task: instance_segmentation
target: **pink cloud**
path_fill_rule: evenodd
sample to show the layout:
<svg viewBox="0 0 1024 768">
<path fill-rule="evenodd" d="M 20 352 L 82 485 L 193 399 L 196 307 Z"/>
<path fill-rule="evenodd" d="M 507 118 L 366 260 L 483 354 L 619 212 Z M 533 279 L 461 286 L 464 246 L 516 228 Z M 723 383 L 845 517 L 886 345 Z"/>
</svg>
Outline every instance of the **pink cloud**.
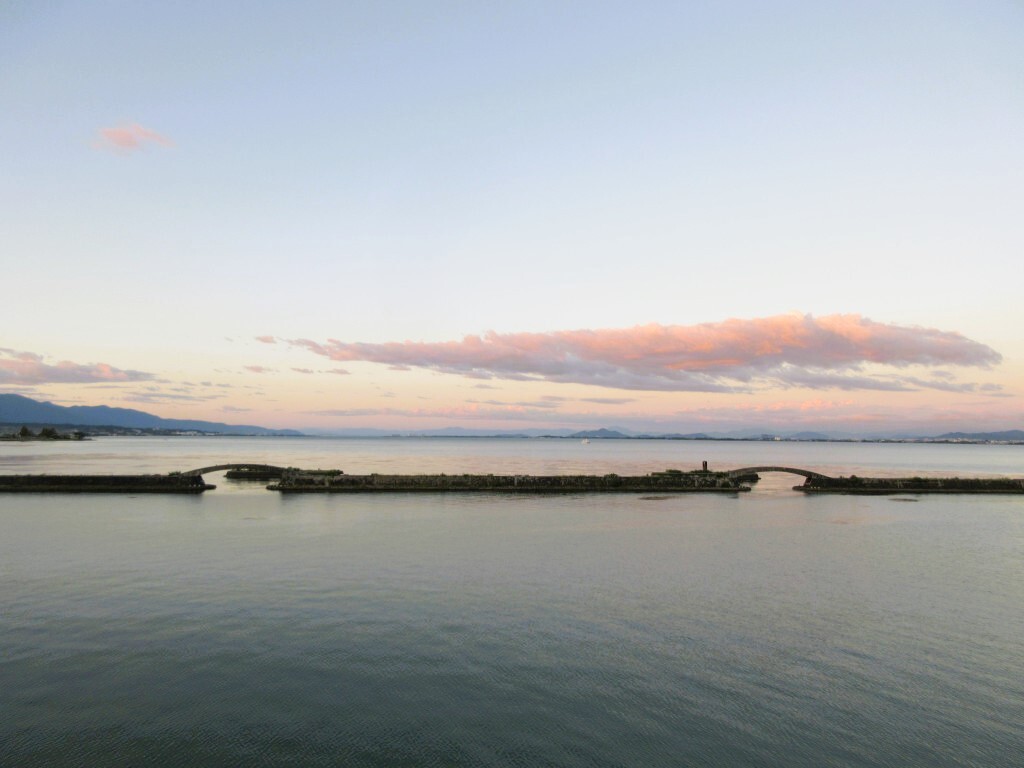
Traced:
<svg viewBox="0 0 1024 768">
<path fill-rule="evenodd" d="M 254 339 L 262 343 L 269 344 L 276 344 L 277 342 L 276 337 L 269 335 L 255 336 Z"/>
<path fill-rule="evenodd" d="M 367 361 L 395 367 L 422 368 L 471 377 L 575 383 L 630 390 L 735 392 L 784 387 L 851 390 L 909 390 L 922 388 L 971 392 L 975 384 L 955 384 L 942 377 L 928 379 L 866 371 L 865 366 L 887 366 L 898 370 L 910 366 L 973 366 L 986 368 L 1002 360 L 992 348 L 951 331 L 881 323 L 856 315 L 814 316 L 793 314 L 750 320 L 735 319 L 689 326 L 644 325 L 632 328 L 473 335 L 459 341 L 367 343 L 297 339 L 288 343 L 336 361 Z"/>
<path fill-rule="evenodd" d="M 261 374 L 274 372 L 274 369 L 259 365 L 247 365 L 243 367 L 246 370 L 254 373 Z"/>
<path fill-rule="evenodd" d="M 143 148 L 145 144 L 150 143 L 166 146 L 173 146 L 173 142 L 165 136 L 135 123 L 100 129 L 94 145 L 99 148 L 106 149 L 121 153 L 133 152 Z"/>
<path fill-rule="evenodd" d="M 146 381 L 154 379 L 154 375 L 146 372 L 120 369 L 105 363 L 95 363 L 81 364 L 68 361 L 62 361 L 51 364 L 46 362 L 44 357 L 34 353 L 0 348 L 0 385 L 32 385 L 48 383 L 101 383 Z"/>
</svg>

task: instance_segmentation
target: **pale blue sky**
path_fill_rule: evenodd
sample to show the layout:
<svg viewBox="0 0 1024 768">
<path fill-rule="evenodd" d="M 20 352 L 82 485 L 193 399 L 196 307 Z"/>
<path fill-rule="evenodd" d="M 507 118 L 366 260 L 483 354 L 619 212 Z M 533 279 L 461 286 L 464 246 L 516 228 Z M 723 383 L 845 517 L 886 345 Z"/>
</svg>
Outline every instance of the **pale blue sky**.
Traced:
<svg viewBox="0 0 1024 768">
<path fill-rule="evenodd" d="M 279 367 L 277 377 L 260 377 L 261 392 L 280 403 L 315 398 L 302 374 L 284 375 L 289 366 L 323 362 L 250 342 L 257 335 L 351 342 L 448 341 L 493 330 L 508 333 L 707 323 L 788 313 L 856 313 L 880 322 L 958 332 L 1003 354 L 1003 364 L 983 375 L 1013 394 L 1024 379 L 1019 279 L 1024 197 L 1024 4 L 1017 2 L 424 3 L 21 3 L 0 8 L 0 247 L 7 290 L 0 311 L 0 346 L 64 360 L 149 372 L 168 382 L 218 378 L 240 388 L 244 364 Z M 359 362 L 361 375 L 318 384 L 325 399 L 367 402 L 371 388 L 392 388 L 391 374 Z M 137 124 L 173 142 L 119 152 L 99 147 L 101 130 Z M 110 399 L 112 392 L 43 383 L 33 392 L 69 402 Z M 300 407 L 281 406 L 294 424 L 309 423 Z M 431 388 L 414 371 L 408 393 Z M 449 376 L 449 403 L 462 380 Z"/>
</svg>

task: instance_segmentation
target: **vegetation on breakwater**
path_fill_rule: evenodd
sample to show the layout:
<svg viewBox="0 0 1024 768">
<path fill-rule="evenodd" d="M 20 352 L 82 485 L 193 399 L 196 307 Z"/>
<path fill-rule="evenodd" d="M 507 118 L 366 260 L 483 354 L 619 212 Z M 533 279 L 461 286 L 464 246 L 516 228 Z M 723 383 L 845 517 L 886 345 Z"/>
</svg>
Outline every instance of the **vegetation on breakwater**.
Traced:
<svg viewBox="0 0 1024 768">
<path fill-rule="evenodd" d="M 686 472 L 671 470 L 642 476 L 596 475 L 482 475 L 478 474 L 394 475 L 384 474 L 348 475 L 338 471 L 317 471 L 287 470 L 277 484 L 268 485 L 269 489 L 284 492 L 368 493 L 379 492 L 437 492 L 586 493 L 675 492 L 739 492 L 751 490 L 736 479 L 723 472 Z"/>
<path fill-rule="evenodd" d="M 1024 493 L 1024 479 L 1000 478 L 922 477 L 898 478 L 859 477 L 853 476 L 832 478 L 820 476 L 808 479 L 804 484 L 794 488 L 806 493 L 888 494 L 899 493 L 949 493 L 962 494 L 1011 493 L 1015 494 Z"/>
<path fill-rule="evenodd" d="M 0 492 L 28 493 L 175 493 L 196 494 L 216 487 L 204 482 L 201 476 L 192 476 L 179 473 L 165 475 L 0 475 Z"/>
</svg>

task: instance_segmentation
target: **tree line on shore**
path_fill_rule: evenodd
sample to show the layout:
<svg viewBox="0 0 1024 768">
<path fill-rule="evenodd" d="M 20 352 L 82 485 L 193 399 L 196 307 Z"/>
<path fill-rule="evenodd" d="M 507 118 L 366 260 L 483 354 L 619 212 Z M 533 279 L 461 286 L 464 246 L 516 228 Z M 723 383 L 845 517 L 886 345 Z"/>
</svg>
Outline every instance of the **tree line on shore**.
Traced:
<svg viewBox="0 0 1024 768">
<path fill-rule="evenodd" d="M 42 427 L 38 433 L 33 432 L 28 426 L 22 425 L 18 431 L 11 433 L 0 435 L 0 439 L 13 440 L 83 440 L 85 436 L 83 432 L 75 431 L 68 434 L 63 434 L 59 432 L 53 427 Z"/>
</svg>

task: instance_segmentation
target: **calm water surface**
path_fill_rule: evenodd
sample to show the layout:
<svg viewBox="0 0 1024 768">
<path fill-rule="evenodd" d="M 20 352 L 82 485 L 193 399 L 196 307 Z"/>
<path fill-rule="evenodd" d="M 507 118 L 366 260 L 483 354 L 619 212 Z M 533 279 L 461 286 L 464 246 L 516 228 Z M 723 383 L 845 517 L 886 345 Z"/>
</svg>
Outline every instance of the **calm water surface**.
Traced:
<svg viewBox="0 0 1024 768">
<path fill-rule="evenodd" d="M 790 490 L 800 477 L 769 474 L 751 494 L 736 496 L 282 496 L 214 475 L 218 489 L 200 497 L 0 495 L 0 766 L 164 765 L 527 766 L 1006 766 L 1019 764 L 1024 742 L 1024 498 L 1007 496 L 805 497 Z M 0 444 L 0 472 L 179 471 L 225 461 L 250 461 L 361 472 L 646 472 L 672 467 L 780 464 L 845 474 L 1024 475 L 1024 447 L 611 441 L 216 439 L 138 438 L 71 444 Z"/>
</svg>

